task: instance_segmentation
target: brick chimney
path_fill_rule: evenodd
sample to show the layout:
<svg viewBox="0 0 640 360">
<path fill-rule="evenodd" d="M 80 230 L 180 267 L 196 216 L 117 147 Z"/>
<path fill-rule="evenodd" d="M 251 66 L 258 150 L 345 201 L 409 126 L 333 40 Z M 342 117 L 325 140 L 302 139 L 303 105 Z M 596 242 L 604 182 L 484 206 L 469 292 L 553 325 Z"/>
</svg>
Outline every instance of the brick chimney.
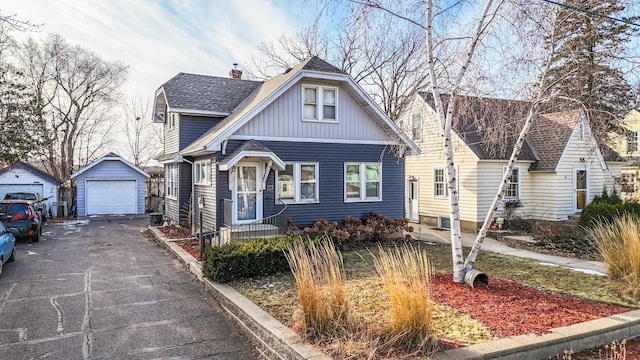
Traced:
<svg viewBox="0 0 640 360">
<path fill-rule="evenodd" d="M 240 79 L 242 75 L 242 70 L 238 69 L 238 63 L 233 63 L 233 69 L 230 70 L 229 75 L 232 78 L 236 79 Z"/>
</svg>

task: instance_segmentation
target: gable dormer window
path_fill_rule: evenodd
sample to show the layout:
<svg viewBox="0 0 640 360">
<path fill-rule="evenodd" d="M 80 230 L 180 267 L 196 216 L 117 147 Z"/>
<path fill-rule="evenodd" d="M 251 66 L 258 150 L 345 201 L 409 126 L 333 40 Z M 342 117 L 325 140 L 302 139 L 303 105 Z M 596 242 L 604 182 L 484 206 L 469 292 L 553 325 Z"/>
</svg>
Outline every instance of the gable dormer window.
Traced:
<svg viewBox="0 0 640 360">
<path fill-rule="evenodd" d="M 338 89 L 334 87 L 319 86 L 311 85 L 303 85 L 303 120 L 310 121 L 337 122 L 337 95 Z"/>
</svg>

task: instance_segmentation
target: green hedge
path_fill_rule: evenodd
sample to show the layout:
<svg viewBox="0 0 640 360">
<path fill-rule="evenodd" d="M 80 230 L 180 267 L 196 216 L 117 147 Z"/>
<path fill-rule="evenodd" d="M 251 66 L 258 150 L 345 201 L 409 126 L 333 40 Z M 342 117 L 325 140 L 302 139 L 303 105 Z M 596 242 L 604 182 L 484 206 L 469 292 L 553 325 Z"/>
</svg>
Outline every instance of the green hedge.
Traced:
<svg viewBox="0 0 640 360">
<path fill-rule="evenodd" d="M 633 202 L 626 202 L 613 204 L 604 202 L 596 202 L 594 201 L 585 207 L 580 214 L 580 225 L 587 227 L 591 227 L 598 222 L 605 222 L 610 223 L 618 217 L 624 214 L 640 215 L 640 204 Z"/>
<path fill-rule="evenodd" d="M 257 239 L 242 243 L 232 243 L 217 247 L 210 246 L 205 249 L 202 262 L 204 275 L 214 281 L 225 283 L 237 278 L 274 274 L 280 272 L 289 271 L 289 265 L 283 252 L 296 240 L 292 237 L 279 237 L 277 238 Z"/>
</svg>

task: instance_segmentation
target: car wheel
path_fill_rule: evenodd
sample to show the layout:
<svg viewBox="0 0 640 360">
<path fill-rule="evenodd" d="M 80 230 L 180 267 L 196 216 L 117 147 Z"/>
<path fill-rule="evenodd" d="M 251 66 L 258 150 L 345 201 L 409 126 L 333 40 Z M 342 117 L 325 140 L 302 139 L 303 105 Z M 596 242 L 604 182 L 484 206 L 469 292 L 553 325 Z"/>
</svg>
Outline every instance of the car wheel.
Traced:
<svg viewBox="0 0 640 360">
<path fill-rule="evenodd" d="M 0 274 L 2 274 L 3 263 L 3 259 L 1 257 L 0 259 Z"/>
<path fill-rule="evenodd" d="M 8 258 L 8 262 L 12 262 L 15 261 L 16 254 L 16 250 L 15 246 L 14 246 L 11 253 L 10 257 Z"/>
<path fill-rule="evenodd" d="M 32 236 L 32 242 L 39 242 L 40 238 L 40 236 L 39 232 L 36 232 L 36 234 Z"/>
</svg>

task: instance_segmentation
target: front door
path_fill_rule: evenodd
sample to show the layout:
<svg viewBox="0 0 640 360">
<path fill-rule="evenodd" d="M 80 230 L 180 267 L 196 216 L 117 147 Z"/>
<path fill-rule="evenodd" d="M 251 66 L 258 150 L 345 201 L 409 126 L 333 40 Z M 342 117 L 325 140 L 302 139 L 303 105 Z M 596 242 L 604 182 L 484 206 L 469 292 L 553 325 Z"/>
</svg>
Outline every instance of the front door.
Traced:
<svg viewBox="0 0 640 360">
<path fill-rule="evenodd" d="M 407 193 L 407 218 L 411 221 L 419 221 L 418 190 L 418 180 L 409 180 L 408 184 Z"/>
<path fill-rule="evenodd" d="M 261 180 L 260 168 L 257 163 L 239 163 L 236 167 L 234 206 L 234 223 L 246 223 L 255 221 L 262 218 L 262 193 L 260 184 Z"/>
<path fill-rule="evenodd" d="M 575 212 L 580 212 L 584 209 L 587 204 L 588 194 L 588 171 L 585 169 L 576 169 L 574 176 L 574 194 Z"/>
</svg>

